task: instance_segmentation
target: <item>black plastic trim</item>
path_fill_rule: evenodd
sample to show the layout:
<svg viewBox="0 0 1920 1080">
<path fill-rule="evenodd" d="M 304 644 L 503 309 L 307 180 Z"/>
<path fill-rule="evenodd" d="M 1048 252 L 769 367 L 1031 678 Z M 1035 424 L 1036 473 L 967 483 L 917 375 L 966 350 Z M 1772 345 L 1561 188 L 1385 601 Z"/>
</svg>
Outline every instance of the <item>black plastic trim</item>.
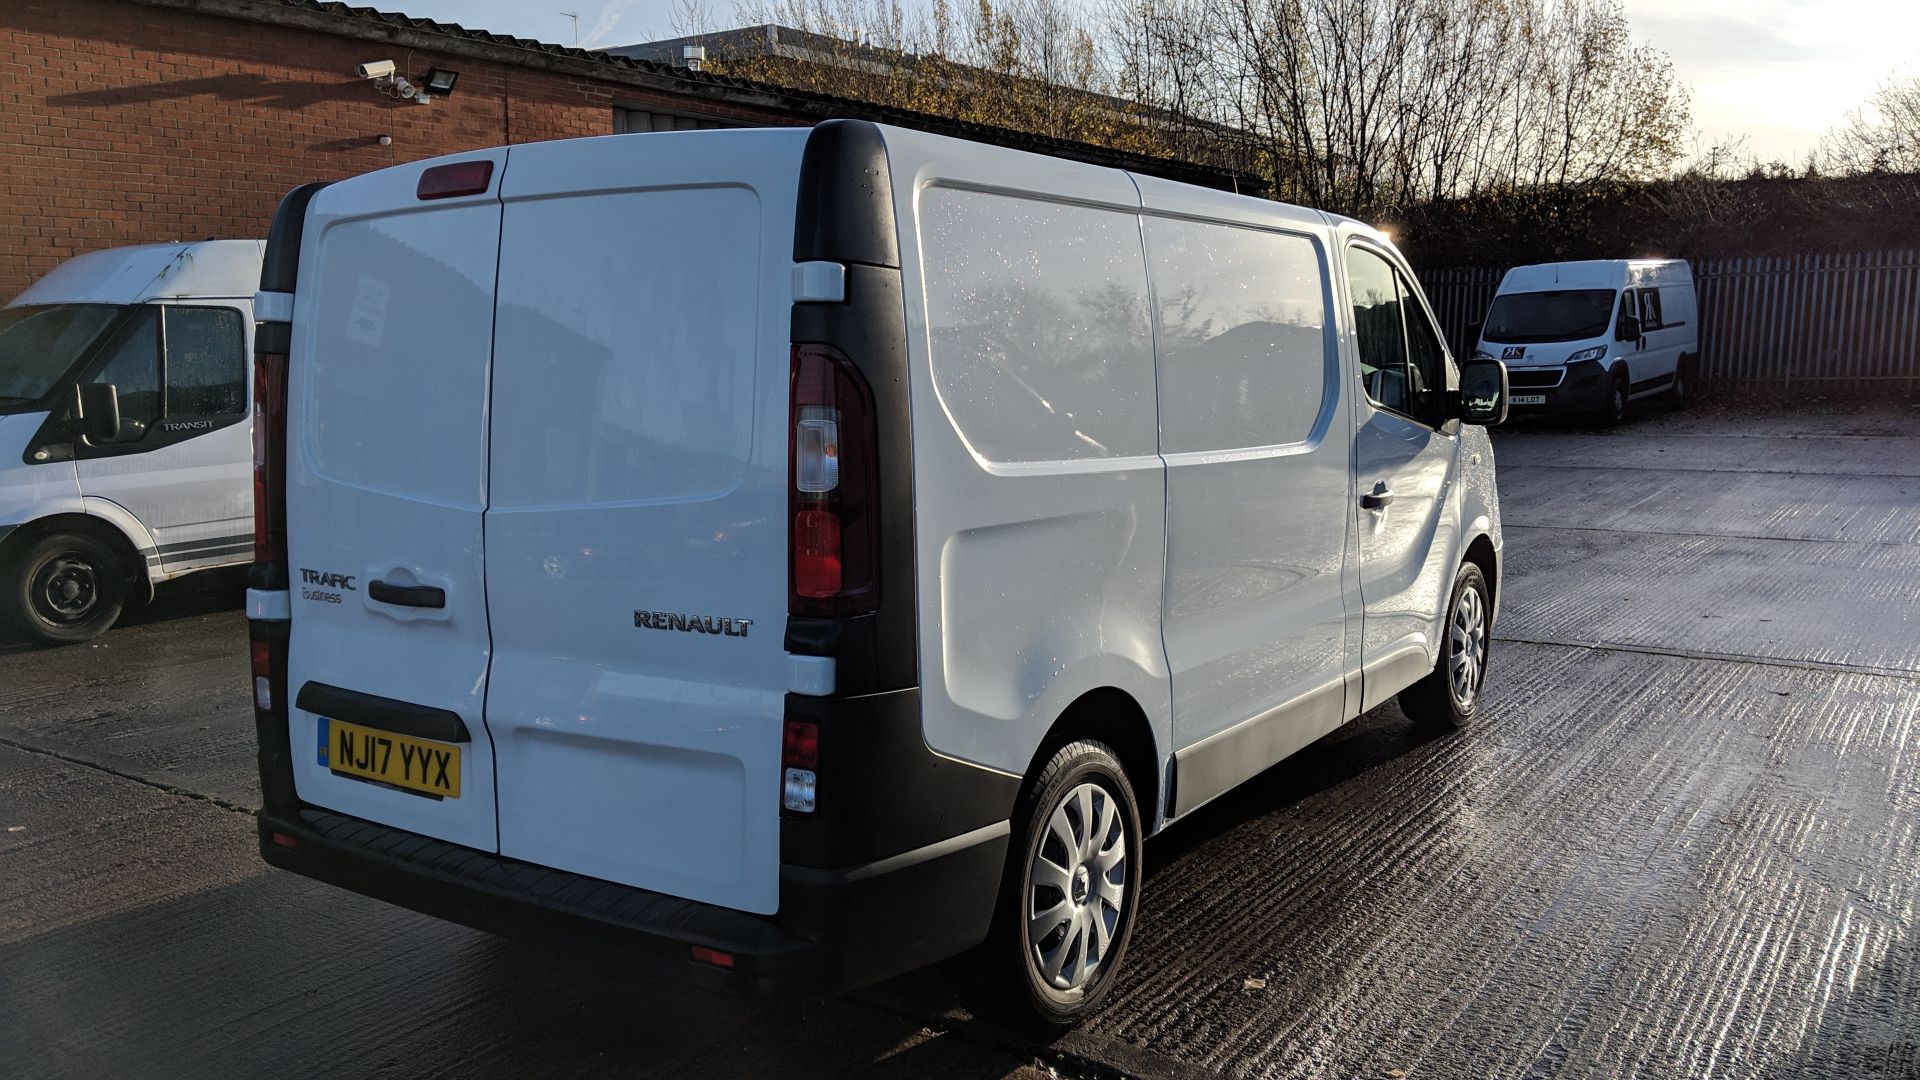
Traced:
<svg viewBox="0 0 1920 1080">
<path fill-rule="evenodd" d="M 957 954 L 986 938 L 1009 840 L 1005 827 L 958 835 L 902 859 L 825 871 L 782 867 L 779 914 L 761 916 L 531 864 L 312 807 L 268 807 L 259 815 L 259 851 L 269 864 L 412 909 L 487 931 L 591 949 L 596 956 L 616 952 L 624 963 L 707 988 L 748 995 L 842 993 Z M 688 950 L 696 945 L 728 952 L 735 961 L 731 971 L 694 962 Z"/>
<path fill-rule="evenodd" d="M 814 126 L 804 149 L 799 182 L 794 254 L 795 262 L 820 260 L 898 268 L 900 263 L 889 165 L 883 132 L 869 121 L 836 118 Z"/>
<path fill-rule="evenodd" d="M 260 285 L 260 291 L 293 293 L 296 286 L 306 212 L 314 196 L 325 187 L 329 186 L 329 182 L 311 182 L 292 189 L 282 198 L 275 212 L 264 251 Z M 261 349 L 256 338 L 256 351 L 287 351 Z"/>
<path fill-rule="evenodd" d="M 287 708 L 283 693 L 287 684 L 287 656 L 292 624 L 285 620 L 250 619 L 249 624 L 250 642 L 266 642 L 271 656 L 270 683 L 276 690 L 272 709 L 263 711 L 255 707 L 257 751 L 262 791 L 262 813 L 292 813 L 298 805 L 293 773 Z"/>
<path fill-rule="evenodd" d="M 789 814 L 782 823 L 781 857 L 784 864 L 814 867 L 834 867 L 880 860 L 1009 819 L 1022 782 L 1020 778 L 935 754 L 924 741 L 918 688 L 847 698 L 786 695 L 786 717 L 819 725 L 817 809 L 810 814 Z"/>
<path fill-rule="evenodd" d="M 792 343 L 833 345 L 853 363 L 873 394 L 878 458 L 879 606 L 872 614 L 847 618 L 789 617 L 784 646 L 792 653 L 835 657 L 837 693 L 846 697 L 918 685 L 912 426 L 907 374 L 906 309 L 900 272 L 892 189 L 883 136 L 877 126 L 861 121 L 830 121 L 813 128 L 802 159 L 795 243 L 796 260 L 827 260 L 845 263 L 845 302 L 795 303 L 791 311 Z"/>
<path fill-rule="evenodd" d="M 434 708 L 309 681 L 300 690 L 295 704 L 302 711 L 398 734 L 445 742 L 464 743 L 471 741 L 470 733 L 461 717 L 452 711 Z"/>
<path fill-rule="evenodd" d="M 283 563 L 266 563 L 254 562 L 249 569 L 247 583 L 249 589 L 263 591 L 288 591 L 290 587 L 290 577 L 287 565 Z"/>
</svg>

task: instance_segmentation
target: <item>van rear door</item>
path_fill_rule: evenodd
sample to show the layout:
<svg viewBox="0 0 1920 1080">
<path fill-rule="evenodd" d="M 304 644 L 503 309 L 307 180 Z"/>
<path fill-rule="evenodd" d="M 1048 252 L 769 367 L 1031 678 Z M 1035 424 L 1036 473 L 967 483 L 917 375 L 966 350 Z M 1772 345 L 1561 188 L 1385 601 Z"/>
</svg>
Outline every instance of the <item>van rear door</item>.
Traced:
<svg viewBox="0 0 1920 1080">
<path fill-rule="evenodd" d="M 483 715 L 489 657 L 482 523 L 487 487 L 487 388 L 501 209 L 496 193 L 506 152 L 492 151 L 462 158 L 493 163 L 484 191 L 423 199 L 422 166 L 389 169 L 332 185 L 315 196 L 306 223 L 289 374 L 288 513 L 292 612 L 288 686 L 296 790 L 305 802 L 478 849 L 495 849 L 494 763 Z"/>
<path fill-rule="evenodd" d="M 776 911 L 787 597 L 787 411 L 795 197 L 806 130 L 646 134 L 514 147 L 506 183 L 497 308 L 485 558 L 494 656 L 485 713 L 495 742 L 502 855 L 759 914 Z"/>
</svg>

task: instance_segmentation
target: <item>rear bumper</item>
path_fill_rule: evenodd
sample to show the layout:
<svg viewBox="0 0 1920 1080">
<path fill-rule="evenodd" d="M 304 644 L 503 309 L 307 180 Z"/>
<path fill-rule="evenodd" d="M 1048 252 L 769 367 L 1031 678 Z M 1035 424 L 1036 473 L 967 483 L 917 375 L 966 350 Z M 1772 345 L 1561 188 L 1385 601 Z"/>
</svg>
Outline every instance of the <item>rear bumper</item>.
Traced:
<svg viewBox="0 0 1920 1080">
<path fill-rule="evenodd" d="M 600 955 L 616 950 L 623 961 L 706 988 L 753 995 L 830 995 L 863 986 L 962 952 L 986 937 L 1005 859 L 1009 828 L 1005 821 L 874 863 L 830 870 L 785 866 L 782 871 L 780 914 L 764 917 L 542 867 L 318 809 L 304 808 L 292 815 L 260 814 L 260 851 L 269 864 L 417 911 L 506 936 L 590 947 Z M 694 945 L 732 954 L 730 970 L 691 959 Z"/>
</svg>

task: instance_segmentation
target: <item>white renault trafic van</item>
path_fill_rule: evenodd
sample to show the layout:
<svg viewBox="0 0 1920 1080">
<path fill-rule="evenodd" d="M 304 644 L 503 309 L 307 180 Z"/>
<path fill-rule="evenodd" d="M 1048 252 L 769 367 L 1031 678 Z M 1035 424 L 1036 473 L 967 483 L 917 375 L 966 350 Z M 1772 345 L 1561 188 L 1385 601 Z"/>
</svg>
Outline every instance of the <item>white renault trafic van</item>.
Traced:
<svg viewBox="0 0 1920 1080">
<path fill-rule="evenodd" d="M 1478 356 L 1498 357 L 1507 364 L 1512 388 L 1511 406 L 1523 413 L 1571 413 L 1616 423 L 1624 418 L 1632 401 L 1663 395 L 1677 405 L 1686 403 L 1699 355 L 1695 289 L 1688 264 L 1682 260 L 1596 260 L 1515 267 L 1506 273 L 1479 333 Z"/>
<path fill-rule="evenodd" d="M 261 851 L 272 864 L 483 928 L 579 936 L 704 984 L 760 992 L 835 992 L 965 952 L 1008 1002 L 1053 1023 L 1078 1018 L 1109 989 L 1134 923 L 1143 838 L 1395 694 L 1417 719 L 1459 725 L 1475 715 L 1499 591 L 1501 537 L 1492 451 L 1482 426 L 1501 417 L 1505 375 L 1497 360 L 1454 368 L 1410 271 L 1380 233 L 1344 218 L 1067 161 L 850 120 L 812 128 L 646 134 L 524 145 L 406 165 L 288 195 L 272 230 L 259 299 L 261 546 L 249 596 L 262 781 Z"/>
<path fill-rule="evenodd" d="M 252 553 L 248 388 L 253 294 L 258 282 L 264 244 L 256 239 L 137 246 L 93 252 L 62 263 L 0 311 L 0 623 L 16 624 L 34 638 L 53 643 L 84 641 L 111 626 L 129 595 L 150 590 L 154 583 L 198 570 L 247 563 Z"/>
</svg>

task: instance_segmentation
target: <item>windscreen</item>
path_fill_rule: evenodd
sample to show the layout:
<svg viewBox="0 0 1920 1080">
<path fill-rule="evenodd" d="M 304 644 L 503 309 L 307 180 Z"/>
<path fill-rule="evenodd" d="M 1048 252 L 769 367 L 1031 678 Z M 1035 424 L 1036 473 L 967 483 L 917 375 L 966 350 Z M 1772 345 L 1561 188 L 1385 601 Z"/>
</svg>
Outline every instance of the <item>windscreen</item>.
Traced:
<svg viewBox="0 0 1920 1080">
<path fill-rule="evenodd" d="M 0 309 L 0 412 L 18 411 L 42 400 L 121 311 L 120 306 L 100 304 L 63 304 Z"/>
<path fill-rule="evenodd" d="M 1603 336 L 1610 326 L 1615 296 L 1615 291 L 1602 289 L 1511 293 L 1498 296 L 1492 305 L 1482 333 L 1483 341 L 1503 343 L 1530 343 L 1578 340 Z"/>
</svg>

